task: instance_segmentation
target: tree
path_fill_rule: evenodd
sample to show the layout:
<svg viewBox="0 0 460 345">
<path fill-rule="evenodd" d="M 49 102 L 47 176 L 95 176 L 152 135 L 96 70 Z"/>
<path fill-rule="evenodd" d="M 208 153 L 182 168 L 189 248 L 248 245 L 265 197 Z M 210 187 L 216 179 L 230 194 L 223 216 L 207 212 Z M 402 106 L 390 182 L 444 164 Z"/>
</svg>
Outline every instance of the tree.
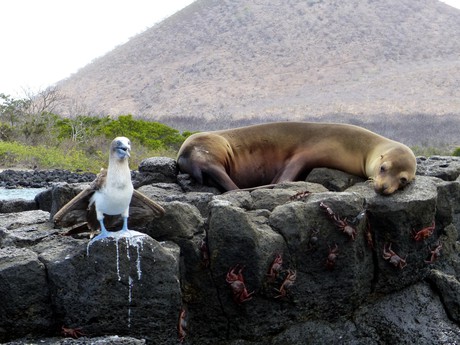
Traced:
<svg viewBox="0 0 460 345">
<path fill-rule="evenodd" d="M 59 117 L 53 113 L 64 98 L 58 88 L 54 86 L 34 93 L 29 90 L 24 90 L 25 96 L 26 94 L 22 115 L 20 122 L 20 129 L 21 133 L 24 137 L 24 143 L 33 145 L 38 144 L 54 145 L 56 142 L 55 135 L 53 130 Z"/>
<path fill-rule="evenodd" d="M 8 123 L 12 127 L 18 124 L 21 119 L 27 105 L 28 101 L 25 99 L 15 99 L 8 95 L 1 93 L 0 96 L 0 119 L 4 122 Z"/>
<path fill-rule="evenodd" d="M 37 92 L 33 92 L 29 90 L 23 90 L 26 97 L 25 98 L 27 107 L 26 108 L 26 112 L 30 114 L 41 114 L 46 112 L 51 113 L 55 112 L 57 106 L 59 106 L 65 98 L 59 89 L 55 86 L 51 86 L 44 90 L 40 90 Z"/>
</svg>

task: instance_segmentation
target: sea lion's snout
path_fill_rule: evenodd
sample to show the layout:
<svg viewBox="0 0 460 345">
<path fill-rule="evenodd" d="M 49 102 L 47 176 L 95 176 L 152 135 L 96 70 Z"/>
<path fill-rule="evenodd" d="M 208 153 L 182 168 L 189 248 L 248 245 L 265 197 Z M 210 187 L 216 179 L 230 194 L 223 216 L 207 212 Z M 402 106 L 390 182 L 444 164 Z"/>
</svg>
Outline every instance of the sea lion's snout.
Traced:
<svg viewBox="0 0 460 345">
<path fill-rule="evenodd" d="M 374 180 L 374 189 L 376 192 L 377 193 L 383 195 L 389 195 L 393 193 L 398 189 L 399 189 L 399 185 L 395 187 L 387 183 L 376 183 Z"/>
<path fill-rule="evenodd" d="M 375 174 L 373 178 L 372 177 L 374 189 L 378 194 L 385 195 L 389 195 L 406 186 L 415 178 L 416 166 L 416 162 L 415 157 L 410 149 L 403 147 L 399 147 L 388 151 L 381 155 L 375 168 Z"/>
<path fill-rule="evenodd" d="M 414 178 L 409 176 L 406 172 L 401 172 L 397 175 L 394 171 L 390 171 L 387 169 L 381 169 L 381 170 L 377 177 L 373 179 L 373 184 L 375 192 L 382 195 L 389 195 L 395 192 L 399 189 L 401 189 L 408 185 Z"/>
</svg>

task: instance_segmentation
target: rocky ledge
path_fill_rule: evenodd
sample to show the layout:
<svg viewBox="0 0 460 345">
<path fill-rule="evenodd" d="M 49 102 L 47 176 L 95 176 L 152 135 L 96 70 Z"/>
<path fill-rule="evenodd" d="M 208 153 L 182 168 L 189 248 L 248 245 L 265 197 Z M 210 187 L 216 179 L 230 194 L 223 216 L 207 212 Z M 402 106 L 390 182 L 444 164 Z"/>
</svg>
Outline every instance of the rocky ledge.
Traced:
<svg viewBox="0 0 460 345">
<path fill-rule="evenodd" d="M 452 157 L 436 157 L 427 159 L 419 158 L 418 177 L 409 186 L 391 196 L 376 195 L 369 183 L 343 173 L 326 169 L 312 172 L 307 181 L 281 184 L 272 189 L 262 189 L 251 192 L 239 191 L 223 194 L 212 188 L 198 186 L 185 175 L 178 175 L 174 159 L 152 158 L 141 163 L 135 183 L 141 192 L 162 203 L 167 215 L 136 230 L 145 233 L 134 238 L 96 242 L 88 249 L 88 233 L 63 237 L 67 229 L 55 229 L 49 219 L 66 201 L 82 188 L 81 184 L 57 184 L 37 196 L 35 209 L 0 214 L 0 342 L 12 344 L 85 344 L 116 341 L 127 343 L 176 344 L 180 340 L 188 344 L 319 344 L 330 343 L 353 344 L 415 343 L 420 344 L 452 344 L 460 342 L 460 242 L 460 160 Z M 61 335 L 79 336 L 79 340 L 62 340 Z"/>
<path fill-rule="evenodd" d="M 19 188 L 23 187 L 32 188 L 40 188 L 52 186 L 56 182 L 80 183 L 93 181 L 96 175 L 92 173 L 71 172 L 67 170 L 58 169 L 52 170 L 21 170 L 7 169 L 0 172 L 0 188 Z"/>
</svg>

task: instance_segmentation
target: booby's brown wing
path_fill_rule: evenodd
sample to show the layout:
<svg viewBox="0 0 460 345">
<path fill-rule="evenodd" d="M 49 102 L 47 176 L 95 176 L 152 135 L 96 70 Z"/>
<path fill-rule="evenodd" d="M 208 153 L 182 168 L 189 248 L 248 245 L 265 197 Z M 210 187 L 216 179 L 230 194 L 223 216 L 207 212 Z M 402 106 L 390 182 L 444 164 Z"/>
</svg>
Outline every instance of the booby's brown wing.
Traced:
<svg viewBox="0 0 460 345">
<path fill-rule="evenodd" d="M 89 186 L 78 194 L 66 204 L 54 215 L 53 220 L 55 224 L 60 227 L 67 227 L 75 225 L 87 221 L 87 211 L 91 196 L 92 196 L 95 190 L 90 186 Z"/>
<path fill-rule="evenodd" d="M 56 225 L 62 227 L 66 227 L 73 226 L 79 223 L 88 222 L 88 215 L 90 200 L 91 197 L 96 190 L 100 189 L 104 182 L 107 174 L 107 169 L 101 169 L 100 173 L 96 177 L 94 181 L 86 188 L 78 194 L 67 203 L 54 215 L 53 220 Z"/>
<path fill-rule="evenodd" d="M 151 215 L 157 218 L 161 217 L 165 214 L 165 210 L 164 209 L 161 205 L 149 198 L 147 196 L 136 190 L 134 190 L 133 193 L 132 199 L 130 205 L 130 209 L 133 208 L 141 208 L 147 210 L 145 211 L 150 211 Z"/>
</svg>

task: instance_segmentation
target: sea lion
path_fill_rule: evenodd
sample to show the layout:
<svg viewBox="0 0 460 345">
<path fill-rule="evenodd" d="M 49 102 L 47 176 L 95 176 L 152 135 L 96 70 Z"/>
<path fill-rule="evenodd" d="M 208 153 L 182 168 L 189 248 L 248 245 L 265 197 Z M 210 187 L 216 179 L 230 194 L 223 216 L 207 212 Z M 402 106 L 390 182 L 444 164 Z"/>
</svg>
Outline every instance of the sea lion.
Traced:
<svg viewBox="0 0 460 345">
<path fill-rule="evenodd" d="M 178 152 L 177 160 L 180 171 L 189 174 L 201 184 L 212 184 L 225 191 L 248 188 L 287 181 L 304 180 L 312 169 L 318 167 L 334 168 L 352 174 L 372 179 L 375 191 L 381 194 L 391 194 L 409 183 L 415 178 L 416 160 L 412 151 L 403 144 L 389 139 L 358 126 L 343 124 L 296 122 L 277 122 L 211 132 L 196 133 L 187 138 Z"/>
</svg>

